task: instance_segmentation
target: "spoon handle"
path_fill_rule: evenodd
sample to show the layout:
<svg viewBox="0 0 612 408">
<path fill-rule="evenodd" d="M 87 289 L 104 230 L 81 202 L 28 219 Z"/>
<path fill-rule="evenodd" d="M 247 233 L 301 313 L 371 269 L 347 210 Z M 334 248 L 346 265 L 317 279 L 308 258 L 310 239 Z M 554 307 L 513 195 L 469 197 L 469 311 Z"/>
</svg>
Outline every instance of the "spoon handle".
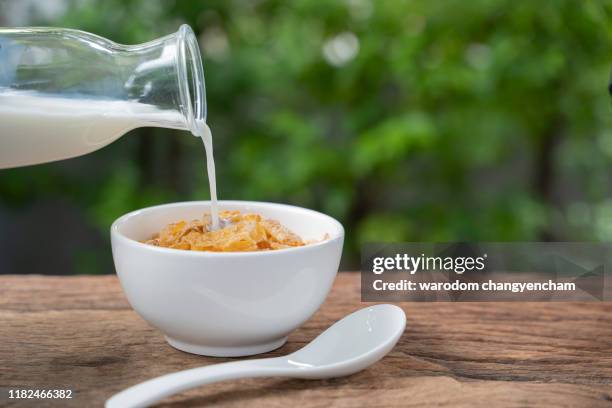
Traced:
<svg viewBox="0 0 612 408">
<path fill-rule="evenodd" d="M 138 384 L 116 394 L 106 401 L 105 408 L 135 408 L 146 407 L 165 397 L 202 385 L 227 380 L 253 377 L 276 376 L 290 376 L 293 370 L 287 366 L 283 358 L 267 358 L 232 362 L 212 365 L 178 372 L 161 376 Z"/>
</svg>

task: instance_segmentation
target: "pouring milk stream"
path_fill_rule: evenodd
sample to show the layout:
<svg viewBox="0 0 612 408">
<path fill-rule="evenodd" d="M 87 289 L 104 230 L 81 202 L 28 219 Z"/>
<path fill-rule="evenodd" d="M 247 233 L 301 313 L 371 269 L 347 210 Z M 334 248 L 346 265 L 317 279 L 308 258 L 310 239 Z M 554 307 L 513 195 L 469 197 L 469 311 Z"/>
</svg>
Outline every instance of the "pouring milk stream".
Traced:
<svg viewBox="0 0 612 408">
<path fill-rule="evenodd" d="M 43 163 L 83 155 L 104 147 L 132 129 L 149 126 L 188 130 L 202 140 L 205 148 L 210 189 L 212 229 L 219 227 L 212 135 L 206 123 L 206 107 L 203 69 L 197 40 L 189 26 L 183 25 L 176 33 L 147 43 L 133 46 L 120 45 L 98 36 L 76 30 L 52 28 L 0 28 L 0 169 Z"/>
</svg>

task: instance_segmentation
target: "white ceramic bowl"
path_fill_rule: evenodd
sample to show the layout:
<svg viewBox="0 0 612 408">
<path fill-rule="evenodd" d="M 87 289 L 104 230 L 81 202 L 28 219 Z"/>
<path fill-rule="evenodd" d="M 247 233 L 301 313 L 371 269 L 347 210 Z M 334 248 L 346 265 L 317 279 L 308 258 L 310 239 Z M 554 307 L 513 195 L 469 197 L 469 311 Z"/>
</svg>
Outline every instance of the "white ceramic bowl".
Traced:
<svg viewBox="0 0 612 408">
<path fill-rule="evenodd" d="M 329 216 L 307 209 L 286 205 L 260 202 L 226 201 L 219 202 L 221 209 L 258 213 L 267 218 L 277 220 L 304 239 L 320 239 L 327 233 L 330 239 L 301 247 L 261 252 L 218 253 L 169 249 L 144 244 L 138 241 L 147 239 L 167 224 L 183 219 L 189 220 L 198 218 L 211 207 L 208 201 L 175 203 L 151 207 L 129 213 L 116 220 L 111 227 L 112 250 L 116 270 L 124 291 L 134 310 L 153 326 L 164 333 L 169 344 L 178 349 L 191 353 L 213 356 L 244 356 L 270 351 L 283 345 L 289 333 L 302 324 L 320 307 L 330 290 L 338 269 L 343 245 L 344 231 L 341 224 Z"/>
</svg>

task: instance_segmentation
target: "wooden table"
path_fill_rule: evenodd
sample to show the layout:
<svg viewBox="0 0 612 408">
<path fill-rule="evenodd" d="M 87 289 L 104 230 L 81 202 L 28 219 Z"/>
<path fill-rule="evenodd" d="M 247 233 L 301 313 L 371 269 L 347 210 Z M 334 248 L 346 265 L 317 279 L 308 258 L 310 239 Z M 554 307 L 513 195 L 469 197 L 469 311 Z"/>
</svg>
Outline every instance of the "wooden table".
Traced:
<svg viewBox="0 0 612 408">
<path fill-rule="evenodd" d="M 403 303 L 408 319 L 407 330 L 396 348 L 384 359 L 369 369 L 350 377 L 323 381 L 294 380 L 273 378 L 232 381 L 199 388 L 164 401 L 163 407 L 191 407 L 210 406 L 233 407 L 326 407 L 521 406 L 612 407 L 612 303 Z M 0 280 L 0 406 L 36 407 L 57 406 L 98 407 L 112 394 L 128 386 L 161 374 L 229 360 L 195 356 L 175 350 L 167 345 L 158 331 L 150 327 L 129 308 L 115 276 L 81 277 L 2 276 Z M 344 273 L 339 276 L 327 301 L 320 311 L 301 328 L 292 333 L 286 346 L 267 355 L 276 356 L 294 351 L 345 314 L 364 306 L 360 301 L 358 274 Z M 73 400 L 8 400 L 9 388 L 73 389 Z"/>
</svg>

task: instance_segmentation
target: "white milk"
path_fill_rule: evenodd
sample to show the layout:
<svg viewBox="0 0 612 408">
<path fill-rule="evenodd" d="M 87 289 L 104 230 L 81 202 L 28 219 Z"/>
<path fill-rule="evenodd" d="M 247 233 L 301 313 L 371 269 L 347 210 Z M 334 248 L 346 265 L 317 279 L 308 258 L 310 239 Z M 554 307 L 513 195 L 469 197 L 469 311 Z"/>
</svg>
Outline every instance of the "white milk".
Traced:
<svg viewBox="0 0 612 408">
<path fill-rule="evenodd" d="M 212 133 L 206 123 L 202 121 L 197 121 L 199 136 L 202 138 L 205 149 L 210 192 L 211 202 L 211 229 L 215 230 L 219 229 L 219 220 L 217 200 L 216 181 L 215 167 L 213 153 L 213 148 Z"/>
<path fill-rule="evenodd" d="M 181 114 L 160 110 L 150 105 L 124 101 L 76 99 L 42 96 L 32 92 L 0 92 L 0 169 L 49 162 L 83 155 L 104 147 L 132 129 L 145 126 L 179 128 L 183 122 Z M 219 225 L 214 161 L 211 131 L 205 123 L 200 122 L 197 130 L 205 145 L 208 175 L 210 187 L 212 228 L 217 229 Z"/>
<path fill-rule="evenodd" d="M 103 100 L 89 100 L 38 96 L 34 93 L 22 92 L 0 92 L 0 169 L 42 163 L 79 156 L 102 148 L 134 128 L 144 126 L 167 126 L 167 122 L 181 124 L 180 115 L 159 110 L 152 106 L 131 102 Z"/>
</svg>

